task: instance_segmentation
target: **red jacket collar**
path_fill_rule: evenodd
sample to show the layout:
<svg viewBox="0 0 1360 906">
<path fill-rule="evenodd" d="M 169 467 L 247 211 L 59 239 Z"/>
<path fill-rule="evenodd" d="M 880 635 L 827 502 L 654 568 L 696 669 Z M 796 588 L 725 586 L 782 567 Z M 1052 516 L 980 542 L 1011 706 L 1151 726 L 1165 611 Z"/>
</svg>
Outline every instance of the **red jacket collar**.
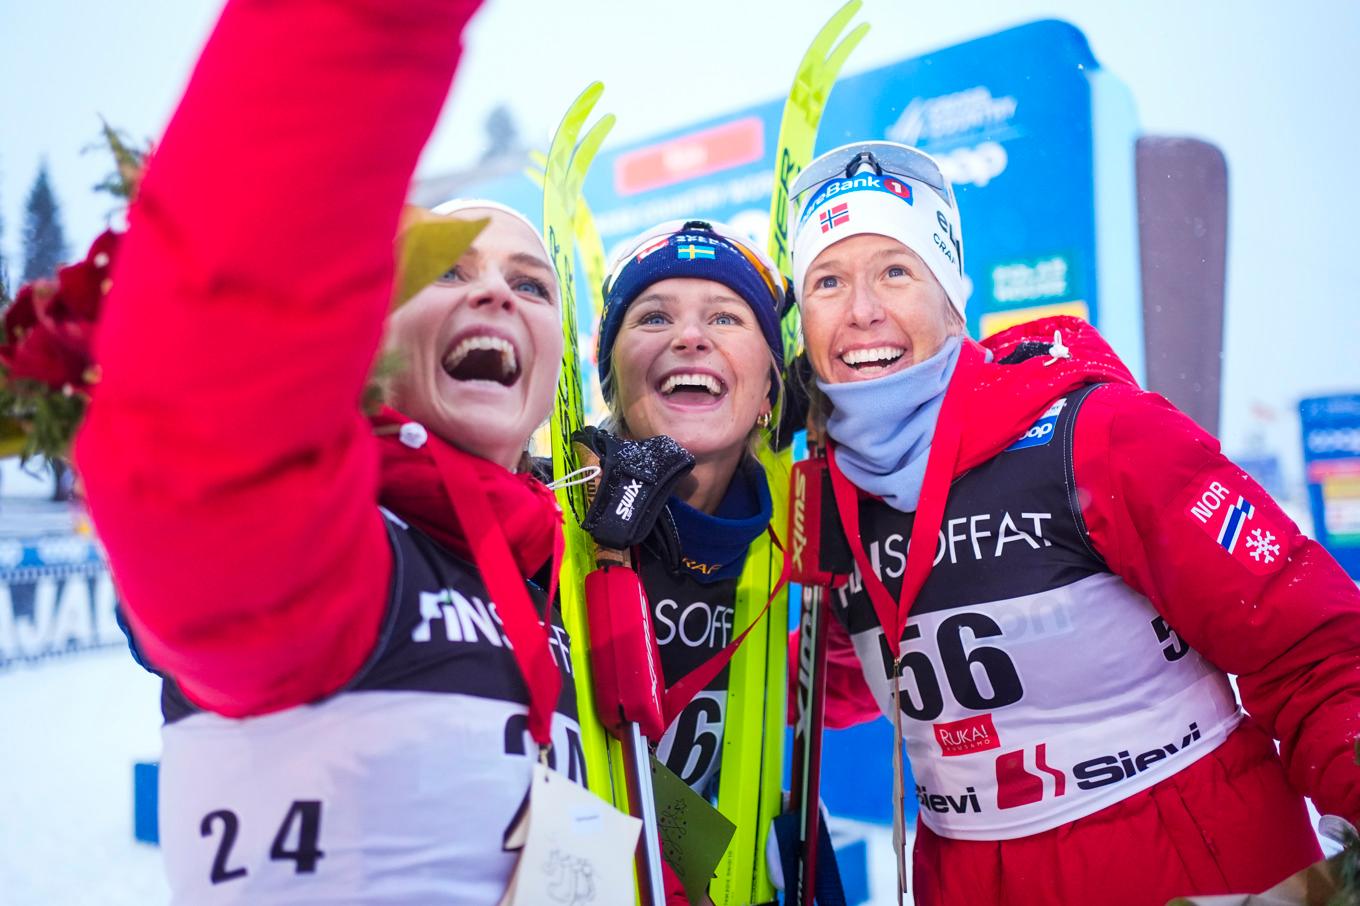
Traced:
<svg viewBox="0 0 1360 906">
<path fill-rule="evenodd" d="M 1135 378 L 1092 325 L 1075 317 L 1057 316 L 1024 323 L 978 342 L 967 341 L 964 349 L 973 348 L 974 355 L 962 355 L 948 390 L 940 419 L 960 419 L 962 430 L 956 463 L 950 477 L 989 459 L 1026 431 L 1056 398 L 1087 384 L 1112 382 L 1137 385 Z M 1050 352 L 1057 334 L 1068 355 L 1056 357 Z M 985 361 L 984 350 L 992 352 L 992 361 Z"/>
<path fill-rule="evenodd" d="M 496 464 L 458 449 L 430 433 L 422 446 L 413 448 L 401 442 L 396 431 L 411 420 L 388 406 L 371 419 L 380 441 L 381 462 L 380 503 L 430 536 L 456 556 L 471 560 L 466 528 L 456 520 L 448 495 L 459 489 L 447 487 L 432 453 L 435 444 L 446 450 L 468 482 L 479 481 L 492 506 L 522 576 L 527 579 L 537 572 L 550 558 L 563 518 L 551 491 L 530 475 L 513 473 Z"/>
</svg>

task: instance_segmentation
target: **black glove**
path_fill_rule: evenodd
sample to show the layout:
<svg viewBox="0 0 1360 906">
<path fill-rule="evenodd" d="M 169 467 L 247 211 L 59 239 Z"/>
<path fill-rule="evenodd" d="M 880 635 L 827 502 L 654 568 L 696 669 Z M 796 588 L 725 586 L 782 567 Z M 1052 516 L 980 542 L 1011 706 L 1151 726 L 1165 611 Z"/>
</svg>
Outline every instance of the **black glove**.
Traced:
<svg viewBox="0 0 1360 906">
<path fill-rule="evenodd" d="M 691 470 L 694 464 L 694 457 L 670 437 L 661 435 L 641 441 L 625 440 L 591 425 L 574 432 L 571 439 L 596 455 L 601 472 L 596 490 L 581 526 L 600 546 L 616 550 L 626 550 L 637 544 L 650 533 L 677 481 Z"/>
</svg>

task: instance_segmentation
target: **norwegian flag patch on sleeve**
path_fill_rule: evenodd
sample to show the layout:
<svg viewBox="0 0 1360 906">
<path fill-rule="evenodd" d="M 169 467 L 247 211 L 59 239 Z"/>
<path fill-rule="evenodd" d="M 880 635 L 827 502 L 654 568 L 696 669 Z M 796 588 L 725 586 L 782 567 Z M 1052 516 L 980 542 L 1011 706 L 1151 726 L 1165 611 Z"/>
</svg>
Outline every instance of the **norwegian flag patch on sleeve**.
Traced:
<svg viewBox="0 0 1360 906">
<path fill-rule="evenodd" d="M 1288 555 L 1287 544 L 1291 535 L 1257 505 L 1265 502 L 1263 493 L 1255 485 L 1243 480 L 1238 472 L 1224 469 L 1195 483 L 1184 505 L 1183 514 L 1197 525 L 1225 552 L 1254 574 L 1267 575 L 1278 570 Z"/>
</svg>

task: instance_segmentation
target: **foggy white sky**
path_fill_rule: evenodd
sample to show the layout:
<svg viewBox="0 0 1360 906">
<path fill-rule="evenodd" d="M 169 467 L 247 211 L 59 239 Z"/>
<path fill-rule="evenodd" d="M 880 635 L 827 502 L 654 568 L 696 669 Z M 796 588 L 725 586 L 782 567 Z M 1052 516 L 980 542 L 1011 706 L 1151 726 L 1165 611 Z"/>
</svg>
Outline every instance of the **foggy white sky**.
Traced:
<svg viewBox="0 0 1360 906">
<path fill-rule="evenodd" d="M 1229 276 L 1222 433 L 1227 450 L 1238 451 L 1261 429 L 1297 474 L 1297 398 L 1337 390 L 1360 391 L 1360 294 L 1356 291 L 1353 213 L 1360 204 L 1356 92 L 1360 87 L 1360 4 L 1349 0 L 1303 0 L 1289 9 L 1272 0 L 1141 0 L 1134 2 L 959 0 L 943 3 L 867 0 L 860 17 L 874 26 L 846 69 L 863 70 L 1038 18 L 1064 18 L 1085 31 L 1097 59 L 1130 86 L 1145 132 L 1199 136 L 1220 145 L 1228 158 L 1230 183 Z M 599 78 L 608 86 L 600 107 L 620 117 L 612 141 L 622 142 L 783 95 L 802 49 L 838 3 L 761 0 L 681 5 L 648 0 L 584 2 L 492 0 L 473 25 L 453 96 L 421 163 L 422 173 L 443 171 L 476 158 L 483 141 L 482 120 L 497 103 L 509 104 L 527 140 L 542 145 L 568 102 L 588 81 Z M 157 135 L 168 117 L 220 4 L 214 0 L 42 0 L 0 0 L 0 206 L 5 254 L 16 272 L 23 202 L 41 157 L 48 158 L 73 252 L 81 251 L 102 226 L 110 202 L 88 191 L 108 168 L 105 155 L 78 153 L 97 137 L 98 113 L 135 135 Z M 1279 410 L 1281 419 L 1264 427 L 1249 414 L 1255 402 Z M 232 175 L 224 172 L 220 186 L 204 186 L 203 203 L 231 187 Z"/>
</svg>

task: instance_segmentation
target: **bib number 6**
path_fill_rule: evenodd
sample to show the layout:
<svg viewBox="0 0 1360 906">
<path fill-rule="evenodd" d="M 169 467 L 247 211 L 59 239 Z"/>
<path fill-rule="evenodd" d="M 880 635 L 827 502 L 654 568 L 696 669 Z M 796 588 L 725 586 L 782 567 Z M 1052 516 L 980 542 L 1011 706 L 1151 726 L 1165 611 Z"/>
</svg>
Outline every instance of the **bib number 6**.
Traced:
<svg viewBox="0 0 1360 906">
<path fill-rule="evenodd" d="M 966 629 L 976 639 L 1000 637 L 1003 633 L 998 624 L 988 616 L 976 613 L 963 613 L 944 619 L 936 632 L 936 646 L 946 681 L 955 701 L 969 710 L 984 711 L 1011 705 L 1021 700 L 1024 690 L 1013 661 L 1001 648 L 979 645 L 970 649 L 965 647 L 964 634 Z M 944 694 L 936 666 L 927 651 L 917 648 L 906 652 L 894 661 L 882 636 L 887 676 L 890 682 L 895 674 L 912 679 L 903 683 L 900 705 L 904 714 L 919 721 L 934 721 L 944 710 Z M 907 626 L 903 635 L 903 643 L 922 639 L 921 627 L 914 623 Z"/>
</svg>

